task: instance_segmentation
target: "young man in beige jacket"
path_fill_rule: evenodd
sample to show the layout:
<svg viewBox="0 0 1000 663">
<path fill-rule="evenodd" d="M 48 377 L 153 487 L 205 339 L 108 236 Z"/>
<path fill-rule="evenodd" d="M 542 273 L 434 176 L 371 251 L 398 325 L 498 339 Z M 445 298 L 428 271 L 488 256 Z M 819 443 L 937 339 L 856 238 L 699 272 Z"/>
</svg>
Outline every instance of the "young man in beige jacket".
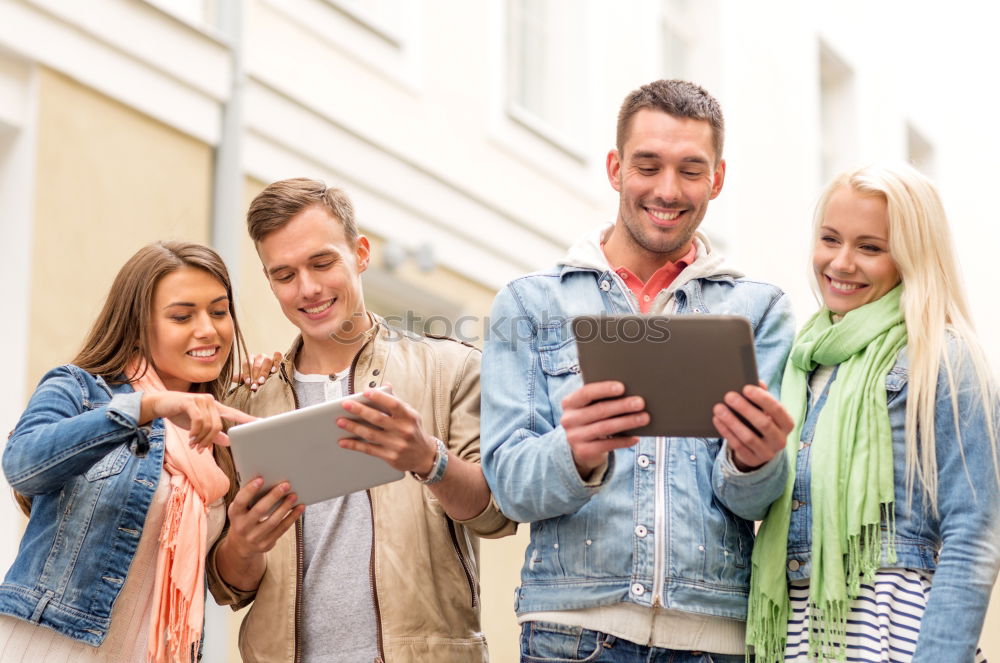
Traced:
<svg viewBox="0 0 1000 663">
<path fill-rule="evenodd" d="M 482 663 L 489 658 L 479 624 L 478 537 L 497 537 L 512 533 L 516 525 L 503 516 L 492 499 L 479 464 L 479 350 L 457 341 L 420 336 L 392 328 L 366 310 L 360 276 L 370 263 L 371 251 L 367 238 L 358 233 L 352 205 L 344 193 L 315 180 L 293 179 L 273 183 L 253 200 L 246 219 L 267 279 L 285 315 L 301 331 L 273 378 L 254 390 L 241 385 L 229 399 L 236 406 L 255 416 L 267 416 L 363 390 L 381 411 L 356 403 L 351 411 L 361 422 L 340 419 L 330 433 L 331 443 L 375 456 L 409 476 L 403 480 L 309 506 L 297 505 L 293 485 L 280 484 L 251 506 L 262 480 L 249 480 L 230 507 L 228 530 L 209 557 L 209 582 L 217 599 L 237 609 L 253 603 L 240 631 L 240 651 L 246 663 L 328 663 L 445 661 Z M 392 395 L 373 390 L 382 385 L 392 386 Z"/>
</svg>

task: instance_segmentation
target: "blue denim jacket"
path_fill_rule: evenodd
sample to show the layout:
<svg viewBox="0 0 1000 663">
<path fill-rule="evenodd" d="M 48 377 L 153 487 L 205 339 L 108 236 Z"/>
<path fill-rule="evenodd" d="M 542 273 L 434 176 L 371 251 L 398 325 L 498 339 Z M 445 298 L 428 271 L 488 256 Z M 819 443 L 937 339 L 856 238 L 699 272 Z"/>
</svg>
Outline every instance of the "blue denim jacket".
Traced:
<svg viewBox="0 0 1000 663">
<path fill-rule="evenodd" d="M 960 425 L 956 427 L 951 401 L 951 392 L 943 368 L 938 378 L 935 414 L 935 429 L 938 472 L 938 515 L 924 501 L 924 491 L 917 481 L 912 496 L 907 496 L 905 474 L 905 421 L 908 379 L 908 359 L 904 348 L 885 381 L 893 443 L 894 499 L 896 567 L 934 571 L 932 587 L 920 629 L 913 663 L 927 663 L 943 661 L 972 661 L 1000 563 L 1000 493 L 979 388 L 971 370 L 960 371 L 963 360 L 953 344 L 949 349 L 956 376 Z M 810 467 L 813 433 L 830 388 L 836 377 L 836 372 L 809 410 L 803 425 L 797 461 L 788 544 L 788 578 L 793 581 L 811 577 L 811 530 Z M 883 541 L 883 565 L 886 561 L 887 541 Z"/>
<path fill-rule="evenodd" d="M 149 507 L 160 477 L 164 453 L 162 419 L 155 419 L 152 426 L 137 427 L 141 397 L 128 383 L 112 387 L 73 364 L 54 369 L 44 376 L 3 450 L 3 471 L 15 491 L 32 497 L 31 514 L 16 557 L 0 588 L 0 612 L 51 628 L 64 635 L 97 647 L 108 633 L 113 605 L 121 590 L 140 539 Z"/>
<path fill-rule="evenodd" d="M 560 421 L 562 399 L 582 385 L 575 344 L 568 321 L 577 315 L 633 313 L 631 300 L 621 279 L 611 270 L 564 266 L 511 281 L 496 297 L 482 363 L 482 465 L 496 501 L 508 517 L 532 526 L 515 607 L 518 613 L 584 608 L 624 601 L 745 620 L 750 554 L 754 535 L 753 524 L 781 492 L 788 473 L 784 453 L 752 473 L 737 472 L 718 438 L 642 438 L 635 447 L 615 450 L 599 483 L 588 484 L 579 477 Z M 787 297 L 775 286 L 727 276 L 689 280 L 674 293 L 677 314 L 708 313 L 746 316 L 754 331 L 760 377 L 773 387 L 778 386 L 794 329 Z"/>
</svg>

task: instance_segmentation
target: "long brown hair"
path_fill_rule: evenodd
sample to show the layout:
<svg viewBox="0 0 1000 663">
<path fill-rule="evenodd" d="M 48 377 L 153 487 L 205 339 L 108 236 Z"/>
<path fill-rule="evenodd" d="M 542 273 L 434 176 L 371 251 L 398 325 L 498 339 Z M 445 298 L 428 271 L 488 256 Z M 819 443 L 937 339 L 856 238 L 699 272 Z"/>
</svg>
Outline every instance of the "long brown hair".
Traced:
<svg viewBox="0 0 1000 663">
<path fill-rule="evenodd" d="M 81 349 L 71 362 L 89 373 L 104 378 L 110 385 L 123 384 L 129 381 L 125 373 L 127 366 L 137 355 L 144 358 L 147 366 L 153 365 L 150 343 L 150 327 L 155 289 L 163 277 L 181 268 L 190 267 L 205 271 L 223 285 L 229 300 L 229 309 L 234 331 L 234 344 L 219 376 L 213 382 L 193 384 L 190 391 L 208 393 L 220 400 L 227 392 L 234 369 L 238 370 L 247 352 L 236 314 L 232 286 L 228 271 L 220 256 L 211 248 L 198 244 L 180 241 L 161 241 L 143 247 L 132 256 L 118 272 L 102 309 L 87 335 Z M 239 488 L 234 464 L 229 448 L 213 445 L 213 453 L 217 463 L 230 479 L 230 488 L 225 503 L 230 503 Z M 27 516 L 30 510 L 30 498 L 15 493 L 16 500 Z"/>
</svg>

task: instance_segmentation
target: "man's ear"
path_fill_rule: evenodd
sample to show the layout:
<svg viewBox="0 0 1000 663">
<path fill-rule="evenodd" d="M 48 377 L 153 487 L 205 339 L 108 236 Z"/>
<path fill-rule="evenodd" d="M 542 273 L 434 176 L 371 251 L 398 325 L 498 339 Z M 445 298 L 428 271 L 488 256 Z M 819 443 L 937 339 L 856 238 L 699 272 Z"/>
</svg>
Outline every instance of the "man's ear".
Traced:
<svg viewBox="0 0 1000 663">
<path fill-rule="evenodd" d="M 620 192 L 621 190 L 620 172 L 621 164 L 619 153 L 617 149 L 613 149 L 608 152 L 606 163 L 606 168 L 609 181 L 614 190 Z"/>
<path fill-rule="evenodd" d="M 369 265 L 371 257 L 371 247 L 368 238 L 363 235 L 359 235 L 356 240 L 355 245 L 355 252 L 358 274 L 363 273 Z"/>
<path fill-rule="evenodd" d="M 724 183 L 726 167 L 726 163 L 724 159 L 721 159 L 713 175 L 712 189 L 710 199 L 713 199 L 717 197 L 721 191 Z"/>
</svg>

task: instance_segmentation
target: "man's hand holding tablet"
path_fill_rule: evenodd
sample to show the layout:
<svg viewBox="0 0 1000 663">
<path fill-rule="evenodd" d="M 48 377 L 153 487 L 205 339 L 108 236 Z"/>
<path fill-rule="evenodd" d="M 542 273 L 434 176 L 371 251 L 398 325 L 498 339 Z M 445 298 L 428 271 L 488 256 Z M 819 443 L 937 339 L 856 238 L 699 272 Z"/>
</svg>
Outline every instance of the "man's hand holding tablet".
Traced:
<svg viewBox="0 0 1000 663">
<path fill-rule="evenodd" d="M 623 396 L 626 387 L 621 382 L 611 381 L 587 383 L 562 400 L 563 413 L 560 422 L 564 429 L 578 471 L 585 480 L 594 470 L 604 464 L 610 451 L 635 445 L 640 438 L 622 433 L 646 425 L 649 421 L 649 414 L 643 411 L 644 401 L 640 396 Z"/>
<path fill-rule="evenodd" d="M 733 391 L 727 392 L 722 402 L 713 407 L 713 422 L 721 437 L 726 439 L 732 452 L 733 461 L 737 468 L 744 472 L 753 470 L 765 464 L 785 447 L 787 437 L 794 428 L 794 421 L 780 403 L 768 392 L 764 383 L 760 381 L 760 386 L 746 385 L 740 393 Z"/>
<path fill-rule="evenodd" d="M 758 381 L 752 334 L 747 319 L 736 316 L 684 315 L 672 317 L 658 316 L 580 316 L 573 321 L 580 366 L 586 384 L 563 400 L 564 414 L 562 420 L 577 468 L 584 478 L 604 463 L 610 450 L 636 445 L 636 435 L 678 437 L 723 437 L 728 440 L 735 466 L 745 472 L 765 464 L 785 446 L 785 439 L 793 427 L 791 417 Z"/>
<path fill-rule="evenodd" d="M 379 458 L 396 470 L 426 477 L 433 467 L 437 451 L 436 439 L 424 432 L 419 413 L 414 408 L 388 392 L 368 388 L 363 394 L 372 405 L 359 401 L 346 401 L 343 408 L 354 416 L 354 420 L 343 417 L 337 419 L 337 425 L 354 436 L 339 439 L 340 447 Z"/>
</svg>

